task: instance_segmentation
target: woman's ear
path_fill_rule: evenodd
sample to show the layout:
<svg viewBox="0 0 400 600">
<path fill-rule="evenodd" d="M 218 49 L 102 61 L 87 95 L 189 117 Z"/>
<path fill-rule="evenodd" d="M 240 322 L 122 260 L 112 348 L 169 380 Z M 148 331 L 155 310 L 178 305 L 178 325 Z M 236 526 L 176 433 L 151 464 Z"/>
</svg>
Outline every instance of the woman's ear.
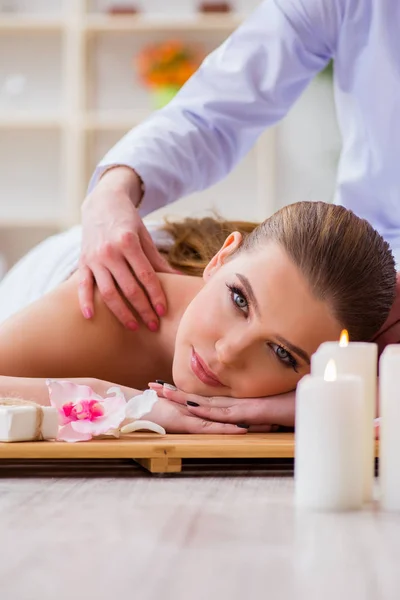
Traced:
<svg viewBox="0 0 400 600">
<path fill-rule="evenodd" d="M 223 245 L 216 255 L 213 257 L 204 270 L 203 275 L 203 279 L 206 281 L 215 273 L 240 246 L 243 238 L 241 232 L 232 232 L 226 239 Z"/>
</svg>

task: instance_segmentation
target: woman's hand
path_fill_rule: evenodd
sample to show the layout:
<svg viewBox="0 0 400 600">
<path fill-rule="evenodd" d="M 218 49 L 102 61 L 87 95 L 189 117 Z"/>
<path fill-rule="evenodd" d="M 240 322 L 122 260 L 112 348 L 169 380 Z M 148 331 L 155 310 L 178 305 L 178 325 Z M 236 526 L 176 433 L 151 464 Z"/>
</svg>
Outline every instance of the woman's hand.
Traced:
<svg viewBox="0 0 400 600">
<path fill-rule="evenodd" d="M 143 419 L 155 422 L 163 427 L 168 433 L 183 434 L 223 434 L 238 435 L 247 433 L 248 429 L 245 427 L 240 427 L 236 425 L 227 423 L 213 422 L 190 413 L 187 407 L 163 398 L 159 396 L 159 399 L 153 407 L 150 413 L 144 416 Z"/>
<path fill-rule="evenodd" d="M 107 171 L 84 202 L 82 208 L 82 225 L 83 229 L 82 248 L 79 267 L 79 302 L 84 318 L 91 318 L 94 313 L 94 289 L 95 283 L 105 303 L 123 325 L 132 330 L 138 329 L 137 320 L 129 305 L 133 307 L 143 321 L 151 331 L 157 331 L 160 319 L 167 311 L 166 299 L 159 280 L 155 272 L 175 272 L 159 253 L 142 221 L 136 208 L 140 201 L 142 192 L 139 178 L 131 168 L 120 166 Z"/>
<path fill-rule="evenodd" d="M 155 390 L 157 394 L 185 408 L 193 416 L 210 422 L 248 426 L 248 432 L 268 432 L 276 430 L 277 426 L 294 427 L 295 417 L 295 392 L 264 398 L 248 398 L 240 399 L 228 397 L 205 397 L 186 393 L 167 384 L 163 385 L 159 383 L 149 383 L 149 387 Z"/>
</svg>

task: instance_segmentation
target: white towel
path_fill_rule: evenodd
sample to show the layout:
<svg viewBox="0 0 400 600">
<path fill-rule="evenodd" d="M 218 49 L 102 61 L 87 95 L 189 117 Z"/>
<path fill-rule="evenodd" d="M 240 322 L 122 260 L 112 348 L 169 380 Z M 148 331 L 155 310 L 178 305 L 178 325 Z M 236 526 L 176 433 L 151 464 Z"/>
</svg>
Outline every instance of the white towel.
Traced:
<svg viewBox="0 0 400 600">
<path fill-rule="evenodd" d="M 41 297 L 68 279 L 73 272 L 77 269 L 79 260 L 82 235 L 82 227 L 78 225 L 64 232 L 51 236 L 30 251 L 7 273 L 0 283 L 0 323 L 4 322 L 10 316 Z M 171 238 L 165 231 L 160 229 L 161 223 L 148 221 L 146 225 L 156 245 L 160 249 L 168 247 L 171 243 Z"/>
</svg>

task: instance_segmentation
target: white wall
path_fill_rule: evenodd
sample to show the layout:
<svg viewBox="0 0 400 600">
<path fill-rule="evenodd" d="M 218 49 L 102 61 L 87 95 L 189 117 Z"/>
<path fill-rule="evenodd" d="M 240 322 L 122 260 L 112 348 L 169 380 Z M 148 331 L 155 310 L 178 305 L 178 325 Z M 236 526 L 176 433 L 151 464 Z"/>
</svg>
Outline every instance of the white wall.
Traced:
<svg viewBox="0 0 400 600">
<path fill-rule="evenodd" d="M 335 114 L 332 81 L 324 75 L 319 75 L 306 90 L 286 117 L 278 127 L 277 142 L 277 207 L 298 201 L 311 200 L 332 201 L 334 192 L 336 175 L 336 168 L 341 147 L 341 140 Z"/>
</svg>

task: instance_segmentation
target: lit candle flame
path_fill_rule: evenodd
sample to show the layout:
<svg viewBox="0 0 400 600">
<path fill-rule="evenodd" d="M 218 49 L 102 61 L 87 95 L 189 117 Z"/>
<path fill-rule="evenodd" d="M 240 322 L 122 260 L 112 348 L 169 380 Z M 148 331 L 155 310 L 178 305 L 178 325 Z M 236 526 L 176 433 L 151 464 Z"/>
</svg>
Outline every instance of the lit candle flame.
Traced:
<svg viewBox="0 0 400 600">
<path fill-rule="evenodd" d="M 342 330 L 340 337 L 339 345 L 340 347 L 344 347 L 348 346 L 349 342 L 349 337 L 348 332 L 345 328 L 344 330 Z"/>
<path fill-rule="evenodd" d="M 327 381 L 335 381 L 337 378 L 337 369 L 335 361 L 332 358 L 327 364 L 324 374 L 324 380 Z"/>
</svg>

